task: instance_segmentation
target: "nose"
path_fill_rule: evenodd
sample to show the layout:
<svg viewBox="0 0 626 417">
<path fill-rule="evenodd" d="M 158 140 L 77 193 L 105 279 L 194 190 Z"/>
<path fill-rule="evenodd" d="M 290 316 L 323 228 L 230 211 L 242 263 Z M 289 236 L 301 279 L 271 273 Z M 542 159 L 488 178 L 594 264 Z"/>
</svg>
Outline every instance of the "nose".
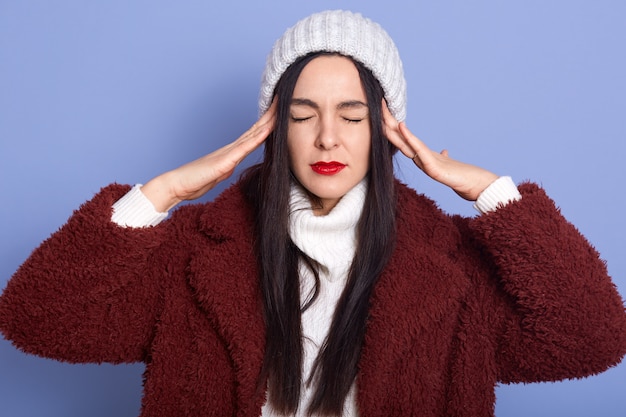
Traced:
<svg viewBox="0 0 626 417">
<path fill-rule="evenodd" d="M 338 147 L 340 142 L 338 134 L 338 130 L 335 121 L 331 118 L 327 117 L 325 118 L 321 118 L 319 127 L 319 131 L 316 140 L 316 145 L 319 149 L 328 150 Z"/>
</svg>

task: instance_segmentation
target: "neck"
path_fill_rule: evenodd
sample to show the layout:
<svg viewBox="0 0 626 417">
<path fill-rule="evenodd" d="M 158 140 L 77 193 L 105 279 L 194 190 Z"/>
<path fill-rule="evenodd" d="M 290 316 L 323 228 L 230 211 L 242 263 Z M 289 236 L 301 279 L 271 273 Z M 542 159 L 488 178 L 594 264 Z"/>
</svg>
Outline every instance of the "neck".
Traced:
<svg viewBox="0 0 626 417">
<path fill-rule="evenodd" d="M 328 215 L 333 208 L 337 205 L 340 199 L 319 199 L 320 206 L 317 206 L 315 201 L 311 201 L 312 211 L 315 216 L 321 216 Z"/>
</svg>

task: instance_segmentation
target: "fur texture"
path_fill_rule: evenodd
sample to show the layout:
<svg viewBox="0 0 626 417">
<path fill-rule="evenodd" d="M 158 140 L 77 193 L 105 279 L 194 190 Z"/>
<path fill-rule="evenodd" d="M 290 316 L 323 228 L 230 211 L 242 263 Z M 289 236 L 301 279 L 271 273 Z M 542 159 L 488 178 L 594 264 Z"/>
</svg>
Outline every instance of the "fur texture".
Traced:
<svg viewBox="0 0 626 417">
<path fill-rule="evenodd" d="M 617 364 L 626 352 L 626 316 L 623 302 L 597 253 L 535 184 L 519 186 L 524 198 L 492 213 L 471 219 L 445 215 L 431 201 L 398 182 L 398 246 L 374 291 L 366 337 L 357 378 L 358 404 L 362 416 L 493 416 L 495 383 L 546 381 L 583 377 Z M 110 222 L 111 205 L 130 188 L 112 184 L 81 207 L 60 230 L 43 243 L 17 271 L 0 298 L 0 330 L 23 351 L 70 362 L 146 362 L 142 416 L 259 416 L 266 397 L 256 389 L 264 351 L 264 325 L 253 245 L 253 216 L 236 184 L 210 204 L 182 206 L 160 226 L 142 229 L 122 228 Z"/>
</svg>

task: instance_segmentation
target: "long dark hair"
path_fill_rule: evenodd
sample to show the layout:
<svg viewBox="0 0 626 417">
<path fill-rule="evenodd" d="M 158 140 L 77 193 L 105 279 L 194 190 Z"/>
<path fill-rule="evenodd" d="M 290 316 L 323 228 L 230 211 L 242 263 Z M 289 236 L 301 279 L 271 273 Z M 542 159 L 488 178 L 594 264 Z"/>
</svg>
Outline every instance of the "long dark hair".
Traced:
<svg viewBox="0 0 626 417">
<path fill-rule="evenodd" d="M 346 397 L 356 377 L 367 323 L 370 295 L 379 275 L 390 257 L 395 241 L 395 220 L 396 200 L 392 159 L 395 148 L 383 135 L 381 104 L 384 95 L 380 84 L 370 71 L 358 62 L 354 61 L 366 94 L 371 126 L 370 168 L 367 177 L 368 186 L 363 211 L 357 226 L 357 247 L 345 288 L 338 302 L 327 338 L 314 363 L 312 374 L 306 382 L 302 380 L 303 357 L 301 315 L 304 308 L 300 296 L 299 262 L 305 262 L 313 272 L 319 289 L 319 278 L 315 263 L 298 249 L 289 237 L 289 199 L 291 183 L 297 181 L 290 171 L 287 144 L 287 135 L 291 101 L 296 82 L 303 68 L 315 57 L 329 53 L 319 52 L 301 57 L 285 71 L 274 91 L 278 100 L 277 119 L 274 132 L 266 139 L 263 162 L 246 171 L 242 179 L 245 193 L 256 210 L 256 243 L 266 327 L 266 346 L 260 384 L 267 382 L 270 394 L 269 400 L 275 409 L 286 414 L 293 413 L 297 410 L 303 383 L 314 384 L 315 388 L 308 412 L 326 415 L 341 415 Z"/>
</svg>

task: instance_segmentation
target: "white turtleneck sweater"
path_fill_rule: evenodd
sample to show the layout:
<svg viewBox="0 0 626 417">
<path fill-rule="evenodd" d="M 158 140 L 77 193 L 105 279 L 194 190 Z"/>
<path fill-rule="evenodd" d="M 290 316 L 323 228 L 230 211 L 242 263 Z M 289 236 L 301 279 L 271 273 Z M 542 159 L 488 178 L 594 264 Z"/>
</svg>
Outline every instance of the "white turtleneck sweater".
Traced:
<svg viewBox="0 0 626 417">
<path fill-rule="evenodd" d="M 290 201 L 289 233 L 292 240 L 299 249 L 319 264 L 320 287 L 317 299 L 302 315 L 303 351 L 303 381 L 300 403 L 296 416 L 304 417 L 315 387 L 305 384 L 311 373 L 313 364 L 327 336 L 337 302 L 343 291 L 356 248 L 356 226 L 360 218 L 367 189 L 365 179 L 347 193 L 326 216 L 316 216 L 313 212 L 309 198 L 300 186 L 292 186 Z M 315 285 L 315 279 L 311 271 L 301 263 L 299 268 L 301 301 L 304 305 L 311 298 Z M 354 384 L 344 404 L 343 416 L 357 416 L 355 389 Z M 283 416 L 274 411 L 270 404 L 265 404 L 262 416 Z"/>
<path fill-rule="evenodd" d="M 303 385 L 299 408 L 295 417 L 304 417 L 315 386 L 308 387 L 305 382 L 311 373 L 313 363 L 327 335 L 337 302 L 345 286 L 348 272 L 355 254 L 356 244 L 356 226 L 361 214 L 367 189 L 365 179 L 347 193 L 327 215 L 321 216 L 314 215 L 309 198 L 302 188 L 294 185 L 291 190 L 289 228 L 290 237 L 296 246 L 320 265 L 320 287 L 317 299 L 302 315 L 303 346 L 304 358 L 302 379 Z M 168 213 L 159 213 L 141 191 L 139 184 L 113 205 L 112 221 L 122 226 L 143 227 L 156 225 L 166 218 Z M 500 177 L 482 193 L 474 206 L 481 213 L 495 210 L 499 205 L 522 198 L 510 177 Z M 314 276 L 306 266 L 301 264 L 299 270 L 301 283 L 300 288 L 301 300 L 304 305 L 311 297 L 315 286 Z M 356 388 L 354 384 L 346 399 L 342 416 L 358 416 L 356 401 Z M 274 410 L 270 404 L 266 403 L 262 411 L 263 417 L 285 417 Z"/>
</svg>

